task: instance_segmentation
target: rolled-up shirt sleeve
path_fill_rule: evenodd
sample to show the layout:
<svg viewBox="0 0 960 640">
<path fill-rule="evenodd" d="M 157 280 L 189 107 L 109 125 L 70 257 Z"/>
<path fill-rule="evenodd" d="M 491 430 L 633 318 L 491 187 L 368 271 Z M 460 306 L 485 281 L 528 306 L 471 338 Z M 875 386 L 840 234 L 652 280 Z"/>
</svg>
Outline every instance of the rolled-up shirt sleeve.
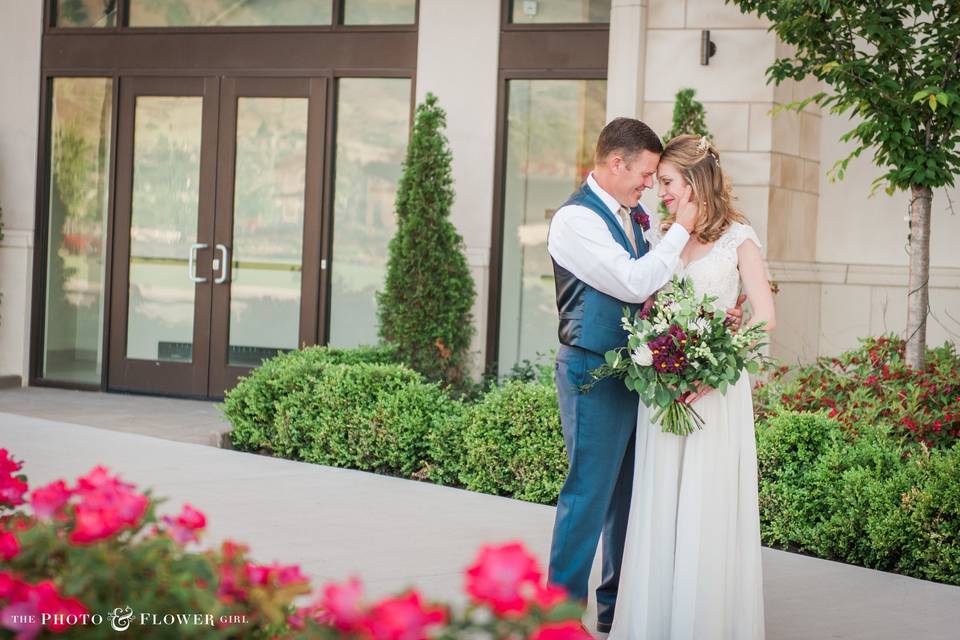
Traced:
<svg viewBox="0 0 960 640">
<path fill-rule="evenodd" d="M 617 299 L 630 303 L 641 303 L 666 284 L 672 276 L 681 252 L 690 235 L 680 224 L 673 224 L 657 245 L 640 258 L 633 258 L 612 236 L 604 221 L 593 211 L 578 205 L 568 205 L 557 211 L 551 222 L 548 238 L 548 252 L 559 265 L 590 286 Z"/>
</svg>

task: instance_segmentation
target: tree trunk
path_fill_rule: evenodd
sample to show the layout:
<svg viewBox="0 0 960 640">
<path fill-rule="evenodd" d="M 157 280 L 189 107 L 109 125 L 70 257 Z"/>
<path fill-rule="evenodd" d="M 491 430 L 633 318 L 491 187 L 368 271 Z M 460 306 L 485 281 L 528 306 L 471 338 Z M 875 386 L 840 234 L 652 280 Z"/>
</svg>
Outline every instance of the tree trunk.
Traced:
<svg viewBox="0 0 960 640">
<path fill-rule="evenodd" d="M 911 189 L 909 258 L 908 299 L 906 337 L 906 363 L 914 369 L 922 369 L 925 364 L 926 338 L 926 324 L 928 312 L 929 253 L 932 188 L 913 185 Z"/>
</svg>

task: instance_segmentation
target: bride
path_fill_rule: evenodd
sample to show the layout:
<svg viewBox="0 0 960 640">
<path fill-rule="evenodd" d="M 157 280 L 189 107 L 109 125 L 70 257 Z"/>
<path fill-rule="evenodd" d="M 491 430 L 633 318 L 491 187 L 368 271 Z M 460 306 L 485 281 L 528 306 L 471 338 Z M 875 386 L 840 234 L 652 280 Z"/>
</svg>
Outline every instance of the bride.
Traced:
<svg viewBox="0 0 960 640">
<path fill-rule="evenodd" d="M 638 418 L 635 467 L 630 513 L 611 640 L 747 640 L 764 638 L 763 598 L 757 487 L 757 466 L 750 381 L 745 370 L 737 383 L 724 393 L 706 389 L 691 397 L 705 422 L 703 429 L 683 438 L 662 431 L 659 425 L 651 423 L 651 410 L 641 403 Z M 664 229 L 673 223 L 686 191 L 693 193 L 689 199 L 699 210 L 695 228 L 682 254 L 678 273 L 692 279 L 697 295 L 717 296 L 716 309 L 733 308 L 742 284 L 752 310 L 751 323 L 765 322 L 767 331 L 774 326 L 774 306 L 757 236 L 743 215 L 733 207 L 731 190 L 721 168 L 719 153 L 704 137 L 678 136 L 666 145 L 658 169 L 659 195 L 669 212 Z"/>
</svg>

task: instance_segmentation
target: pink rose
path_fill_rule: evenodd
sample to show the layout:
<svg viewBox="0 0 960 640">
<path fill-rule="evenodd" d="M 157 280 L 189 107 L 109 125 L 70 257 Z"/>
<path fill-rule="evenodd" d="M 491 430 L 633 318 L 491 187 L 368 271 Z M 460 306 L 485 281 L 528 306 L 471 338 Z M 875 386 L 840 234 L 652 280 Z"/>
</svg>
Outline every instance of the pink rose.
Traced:
<svg viewBox="0 0 960 640">
<path fill-rule="evenodd" d="M 445 623 L 448 619 L 444 609 L 437 607 L 425 607 L 420 596 L 415 590 L 404 596 L 384 600 L 371 609 L 364 626 L 373 640 L 427 640 L 427 628 Z"/>
<path fill-rule="evenodd" d="M 350 632 L 359 628 L 365 620 L 365 614 L 361 603 L 363 594 L 362 583 L 355 577 L 342 584 L 332 583 L 325 585 L 318 603 L 318 608 L 322 613 L 323 621 L 345 632 Z"/>
<path fill-rule="evenodd" d="M 8 561 L 15 557 L 20 552 L 20 545 L 16 536 L 12 533 L 5 531 L 0 531 L 0 558 L 2 558 L 6 561 Z"/>
<path fill-rule="evenodd" d="M 567 622 L 561 622 L 547 623 L 542 626 L 530 636 L 530 640 L 591 640 L 592 636 L 584 630 L 581 624 L 577 621 L 569 621 Z"/>
<path fill-rule="evenodd" d="M 71 495 L 71 493 L 63 480 L 58 480 L 50 484 L 33 490 L 29 500 L 37 519 L 42 520 L 48 520 L 53 518 L 67 503 Z"/>
<path fill-rule="evenodd" d="M 528 553 L 521 543 L 510 543 L 500 546 L 483 546 L 476 561 L 467 571 L 466 591 L 476 602 L 490 605 L 497 614 L 525 611 L 527 603 L 523 594 L 535 587 L 540 582 L 541 572 L 535 557 Z"/>
</svg>

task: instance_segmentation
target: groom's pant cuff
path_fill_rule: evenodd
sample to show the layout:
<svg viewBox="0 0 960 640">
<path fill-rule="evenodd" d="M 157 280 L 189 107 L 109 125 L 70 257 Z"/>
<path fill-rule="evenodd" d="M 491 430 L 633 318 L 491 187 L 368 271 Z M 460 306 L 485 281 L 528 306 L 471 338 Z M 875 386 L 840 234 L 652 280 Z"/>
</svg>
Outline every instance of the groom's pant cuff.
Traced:
<svg viewBox="0 0 960 640">
<path fill-rule="evenodd" d="M 609 633 L 611 629 L 612 623 L 606 622 L 598 621 L 596 626 L 598 633 Z"/>
</svg>

